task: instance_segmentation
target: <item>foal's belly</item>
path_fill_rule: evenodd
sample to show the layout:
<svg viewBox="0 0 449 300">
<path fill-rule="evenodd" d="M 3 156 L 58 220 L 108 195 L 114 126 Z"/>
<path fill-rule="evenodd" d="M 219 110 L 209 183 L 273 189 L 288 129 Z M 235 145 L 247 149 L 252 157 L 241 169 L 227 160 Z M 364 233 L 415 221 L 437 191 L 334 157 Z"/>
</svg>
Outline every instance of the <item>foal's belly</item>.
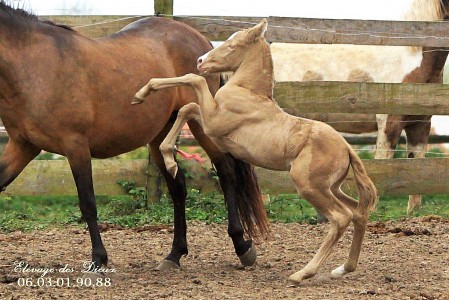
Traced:
<svg viewBox="0 0 449 300">
<path fill-rule="evenodd" d="M 272 170 L 277 170 L 281 171 L 289 169 L 291 159 L 285 155 L 285 141 L 275 137 L 264 137 L 260 134 L 252 133 L 251 135 L 247 135 L 242 138 L 230 135 L 219 137 L 221 138 L 212 138 L 215 144 L 219 147 L 222 152 L 229 152 L 234 156 L 247 162 L 257 166 Z"/>
</svg>

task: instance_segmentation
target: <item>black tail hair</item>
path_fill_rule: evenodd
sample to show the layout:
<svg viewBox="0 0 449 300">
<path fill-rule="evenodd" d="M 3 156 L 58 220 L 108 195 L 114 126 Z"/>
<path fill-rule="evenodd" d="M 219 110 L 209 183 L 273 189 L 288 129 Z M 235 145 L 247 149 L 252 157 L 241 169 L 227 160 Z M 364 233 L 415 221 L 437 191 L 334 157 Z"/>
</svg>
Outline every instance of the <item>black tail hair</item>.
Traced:
<svg viewBox="0 0 449 300">
<path fill-rule="evenodd" d="M 269 223 L 262 199 L 262 195 L 258 183 L 256 173 L 255 174 L 254 166 L 234 157 L 231 155 L 235 163 L 235 170 L 237 178 L 235 189 L 236 193 L 238 210 L 242 221 L 242 225 L 247 236 L 256 240 L 261 237 L 265 239 L 268 238 L 270 234 L 269 229 Z"/>
</svg>

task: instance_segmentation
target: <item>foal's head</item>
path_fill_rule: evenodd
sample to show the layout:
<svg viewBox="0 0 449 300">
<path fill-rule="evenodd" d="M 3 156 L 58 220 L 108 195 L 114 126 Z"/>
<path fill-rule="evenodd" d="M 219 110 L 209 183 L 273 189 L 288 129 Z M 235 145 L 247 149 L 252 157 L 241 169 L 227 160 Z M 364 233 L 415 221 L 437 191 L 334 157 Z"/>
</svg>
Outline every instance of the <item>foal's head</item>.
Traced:
<svg viewBox="0 0 449 300">
<path fill-rule="evenodd" d="M 248 51 L 250 47 L 261 41 L 265 42 L 264 35 L 267 29 L 267 22 L 264 18 L 260 23 L 253 27 L 245 30 L 239 31 L 230 36 L 223 44 L 200 57 L 197 61 L 197 67 L 201 74 L 205 75 L 206 74 L 219 72 L 234 71 L 239 67 L 245 57 L 246 52 Z"/>
</svg>

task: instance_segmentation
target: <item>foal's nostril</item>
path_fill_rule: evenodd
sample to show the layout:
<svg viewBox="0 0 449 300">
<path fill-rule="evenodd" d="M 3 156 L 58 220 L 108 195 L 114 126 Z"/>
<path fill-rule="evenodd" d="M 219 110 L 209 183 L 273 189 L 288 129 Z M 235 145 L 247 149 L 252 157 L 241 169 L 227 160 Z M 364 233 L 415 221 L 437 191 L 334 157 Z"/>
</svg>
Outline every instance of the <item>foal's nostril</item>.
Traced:
<svg viewBox="0 0 449 300">
<path fill-rule="evenodd" d="M 202 64 L 203 60 L 201 57 L 199 59 L 198 57 L 197 64 L 198 65 Z"/>
</svg>

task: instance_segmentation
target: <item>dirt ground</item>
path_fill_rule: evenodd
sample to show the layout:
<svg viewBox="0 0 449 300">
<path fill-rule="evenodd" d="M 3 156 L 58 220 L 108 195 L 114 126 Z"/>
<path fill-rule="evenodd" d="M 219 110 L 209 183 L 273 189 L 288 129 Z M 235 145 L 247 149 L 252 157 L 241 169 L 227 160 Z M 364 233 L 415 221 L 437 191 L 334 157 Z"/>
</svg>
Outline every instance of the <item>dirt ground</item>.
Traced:
<svg viewBox="0 0 449 300">
<path fill-rule="evenodd" d="M 255 266 L 243 268 L 234 254 L 232 244 L 226 233 L 226 226 L 217 224 L 207 225 L 195 222 L 189 224 L 189 255 L 182 259 L 183 269 L 160 272 L 152 270 L 170 249 L 172 234 L 171 228 L 167 226 L 150 226 L 132 230 L 103 226 L 102 236 L 110 257 L 107 279 L 100 277 L 99 286 L 91 287 L 77 287 L 77 280 L 86 280 L 81 272 L 83 263 L 90 255 L 90 242 L 87 231 L 73 227 L 26 233 L 16 232 L 8 234 L 0 234 L 0 299 L 209 299 L 449 299 L 449 221 L 434 216 L 402 222 L 370 223 L 358 270 L 342 279 L 331 279 L 329 274 L 332 269 L 342 264 L 347 256 L 352 232 L 350 228 L 318 275 L 296 287 L 289 287 L 286 278 L 304 266 L 313 255 L 327 230 L 327 225 L 289 224 L 272 224 L 273 239 L 258 245 L 258 260 Z M 43 268 L 54 270 L 39 280 Z M 27 268 L 15 268 L 14 262 L 28 264 Z M 63 285 L 70 284 L 70 287 L 57 287 Z M 22 286 L 28 283 L 34 287 Z"/>
</svg>

